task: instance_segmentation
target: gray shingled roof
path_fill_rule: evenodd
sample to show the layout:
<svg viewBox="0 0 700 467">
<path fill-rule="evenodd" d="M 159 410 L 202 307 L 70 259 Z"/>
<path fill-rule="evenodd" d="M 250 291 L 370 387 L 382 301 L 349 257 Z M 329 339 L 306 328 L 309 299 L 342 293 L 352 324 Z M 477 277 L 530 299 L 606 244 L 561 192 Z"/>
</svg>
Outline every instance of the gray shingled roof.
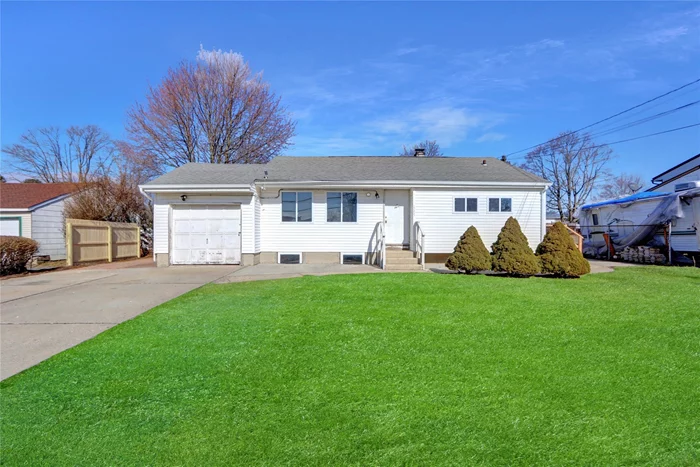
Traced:
<svg viewBox="0 0 700 467">
<path fill-rule="evenodd" d="M 266 170 L 269 181 L 429 181 L 440 182 L 530 182 L 541 183 L 545 180 L 495 158 L 455 157 L 433 158 L 378 156 L 293 157 L 289 156 L 280 156 L 265 164 L 188 164 L 178 168 L 148 183 L 147 185 L 214 184 L 243 184 L 262 179 Z M 486 167 L 481 163 L 486 160 Z"/>
</svg>

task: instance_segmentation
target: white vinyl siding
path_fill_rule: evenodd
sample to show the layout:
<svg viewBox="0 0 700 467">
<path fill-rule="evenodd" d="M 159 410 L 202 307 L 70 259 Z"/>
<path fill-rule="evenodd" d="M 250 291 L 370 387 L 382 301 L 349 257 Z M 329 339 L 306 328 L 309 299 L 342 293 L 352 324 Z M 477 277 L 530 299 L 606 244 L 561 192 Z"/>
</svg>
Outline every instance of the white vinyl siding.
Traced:
<svg viewBox="0 0 700 467">
<path fill-rule="evenodd" d="M 508 218 L 512 216 L 518 220 L 531 248 L 535 249 L 541 240 L 542 224 L 542 203 L 541 190 L 466 190 L 462 191 L 445 189 L 413 189 L 413 222 L 419 222 L 425 234 L 426 253 L 448 253 L 452 252 L 458 240 L 468 227 L 472 225 L 476 227 L 488 250 L 495 241 L 500 231 Z M 478 212 L 454 212 L 454 198 L 477 198 Z M 512 202 L 511 212 L 489 212 L 489 198 L 510 198 Z"/>
<path fill-rule="evenodd" d="M 21 236 L 27 238 L 32 238 L 32 214 L 29 212 L 20 212 L 4 211 L 0 211 L 0 217 L 5 218 L 21 218 Z"/>
<path fill-rule="evenodd" d="M 669 192 L 674 192 L 675 186 L 679 184 L 692 181 L 696 181 L 700 180 L 700 168 L 698 168 L 693 171 L 685 175 L 662 186 L 653 188 L 649 191 L 662 192 L 660 193 Z"/>
<path fill-rule="evenodd" d="M 261 233 L 261 251 L 280 252 L 348 252 L 362 252 L 371 251 L 374 245 L 373 236 L 377 223 L 383 220 L 383 199 L 376 199 L 372 190 L 371 196 L 367 197 L 365 191 L 357 190 L 357 222 L 327 222 L 326 195 L 327 191 L 340 191 L 338 190 L 314 190 L 312 200 L 312 222 L 281 222 L 281 197 L 265 198 L 266 191 L 261 199 L 262 211 L 260 227 Z"/>
<path fill-rule="evenodd" d="M 227 205 L 240 204 L 241 214 L 241 221 L 242 253 L 255 253 L 255 235 L 254 204 L 252 195 L 234 195 L 218 194 L 206 195 L 188 194 L 185 203 L 181 199 L 178 193 L 159 193 L 154 195 L 153 246 L 155 254 L 169 254 L 169 233 L 171 214 L 171 205 L 213 205 L 222 204 Z"/>
<path fill-rule="evenodd" d="M 66 259 L 65 231 L 64 224 L 65 220 L 64 213 L 65 200 L 61 200 L 42 207 L 32 212 L 32 238 L 39 243 L 39 249 L 36 255 L 50 255 L 52 260 Z"/>
</svg>

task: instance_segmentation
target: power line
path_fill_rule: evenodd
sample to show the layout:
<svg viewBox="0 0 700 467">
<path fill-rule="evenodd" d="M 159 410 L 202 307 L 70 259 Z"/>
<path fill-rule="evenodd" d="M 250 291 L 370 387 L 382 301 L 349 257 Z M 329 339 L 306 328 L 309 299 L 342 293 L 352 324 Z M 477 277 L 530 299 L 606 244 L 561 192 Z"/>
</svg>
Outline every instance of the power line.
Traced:
<svg viewBox="0 0 700 467">
<path fill-rule="evenodd" d="M 699 100 L 662 112 L 631 122 L 621 125 L 617 127 L 607 129 L 591 135 L 593 137 L 606 135 L 622 130 L 630 128 L 634 126 L 648 122 L 653 120 L 676 112 L 693 106 L 699 104 L 700 100 Z"/>
<path fill-rule="evenodd" d="M 682 130 L 698 126 L 700 126 L 700 122 L 694 124 L 688 125 L 650 134 L 636 137 L 617 141 L 593 146 L 586 148 L 590 149 L 617 144 L 632 141 L 664 134 Z"/>
<path fill-rule="evenodd" d="M 535 148 L 541 145 L 546 144 L 568 135 L 574 134 L 599 124 L 610 120 L 631 111 L 667 96 L 671 94 L 700 82 L 700 78 L 653 98 L 618 113 L 573 131 L 565 133 L 542 143 L 537 144 L 505 155 L 507 157 Z"/>
<path fill-rule="evenodd" d="M 611 145 L 633 141 L 646 138 L 664 134 L 682 130 L 698 126 L 700 126 L 700 122 L 685 126 L 645 135 L 612 142 L 586 147 L 586 149 L 593 149 Z M 508 161 L 511 162 L 520 159 L 524 158 L 526 156 L 519 156 Z"/>
</svg>

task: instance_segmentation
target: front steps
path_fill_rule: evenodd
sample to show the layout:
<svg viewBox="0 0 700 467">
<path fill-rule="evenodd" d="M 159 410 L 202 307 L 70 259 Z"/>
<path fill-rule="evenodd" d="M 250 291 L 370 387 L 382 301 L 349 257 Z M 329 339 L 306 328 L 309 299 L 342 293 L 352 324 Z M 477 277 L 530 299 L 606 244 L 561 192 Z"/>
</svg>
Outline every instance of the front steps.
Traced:
<svg viewBox="0 0 700 467">
<path fill-rule="evenodd" d="M 386 270 L 396 272 L 409 272 L 422 271 L 423 269 L 418 258 L 416 258 L 414 252 L 406 249 L 394 248 L 386 248 Z"/>
</svg>

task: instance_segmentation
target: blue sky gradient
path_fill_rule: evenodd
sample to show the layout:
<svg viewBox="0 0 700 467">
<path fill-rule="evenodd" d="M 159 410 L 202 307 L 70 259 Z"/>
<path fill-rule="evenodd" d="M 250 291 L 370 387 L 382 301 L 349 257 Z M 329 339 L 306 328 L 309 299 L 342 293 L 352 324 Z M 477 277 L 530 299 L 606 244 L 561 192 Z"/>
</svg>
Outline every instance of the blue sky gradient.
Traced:
<svg viewBox="0 0 700 467">
<path fill-rule="evenodd" d="M 563 131 L 579 128 L 700 77 L 700 7 L 695 3 L 606 3 L 602 2 L 516 3 L 267 3 L 121 2 L 67 3 L 1 2 L 2 144 L 12 144 L 27 129 L 47 125 L 98 124 L 116 138 L 124 138 L 126 111 L 135 102 L 143 99 L 149 84 L 157 84 L 168 68 L 187 58 L 193 60 L 201 46 L 242 53 L 255 71 L 261 71 L 299 122 L 290 155 L 396 155 L 402 144 L 437 138 L 447 156 L 500 156 L 546 140 Z M 645 180 L 700 151 L 700 127 L 684 131 L 614 146 L 616 157 L 610 168 L 640 174 Z M 645 124 L 598 138 L 599 142 L 609 142 L 700 122 L 700 104 Z M 695 85 L 624 121 L 628 122 L 700 99 L 700 85 Z"/>
</svg>

